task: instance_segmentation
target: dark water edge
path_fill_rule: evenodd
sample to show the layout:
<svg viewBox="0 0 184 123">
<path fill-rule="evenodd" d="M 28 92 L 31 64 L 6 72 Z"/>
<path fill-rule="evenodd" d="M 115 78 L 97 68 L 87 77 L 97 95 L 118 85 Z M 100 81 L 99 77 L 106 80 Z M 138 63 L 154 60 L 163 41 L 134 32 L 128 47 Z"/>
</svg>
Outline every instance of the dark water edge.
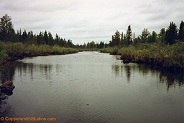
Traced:
<svg viewBox="0 0 184 123">
<path fill-rule="evenodd" d="M 160 59 L 158 60 L 159 59 L 149 58 L 145 58 L 144 60 L 142 59 L 136 59 L 130 56 L 125 55 L 121 55 L 121 59 L 124 61 L 122 62 L 126 64 L 130 63 L 145 64 L 151 67 L 152 68 L 156 67 L 154 68 L 158 69 L 159 68 L 160 70 L 165 69 L 163 70 L 173 72 L 179 72 L 177 73 L 181 72 L 184 72 L 184 67 L 180 65 L 176 64 L 173 64 L 167 65 L 163 62 L 165 61 Z"/>
<path fill-rule="evenodd" d="M 168 86 L 168 89 L 171 86 L 178 84 L 180 86 L 184 84 L 184 72 L 179 70 L 177 72 L 171 69 L 165 69 L 159 66 L 156 66 L 148 64 L 138 64 L 135 66 L 131 66 L 126 63 L 126 66 L 125 64 L 124 68 L 126 71 L 127 78 L 130 79 L 132 69 L 138 71 L 143 74 L 147 74 L 150 70 L 152 74 L 157 73 L 159 73 L 159 77 L 161 82 L 165 82 Z M 7 62 L 3 65 L 0 66 L 0 81 L 1 83 L 7 81 L 5 80 L 10 80 L 12 81 L 14 77 L 16 67 L 20 66 L 24 68 L 25 70 L 28 67 L 27 64 L 21 63 L 23 62 L 15 61 L 11 61 Z M 121 68 L 118 66 L 114 66 L 113 70 L 117 73 L 123 69 L 121 66 Z M 46 68 L 50 68 L 52 66 L 46 66 Z M 48 54 L 44 56 L 49 56 Z M 120 59 L 119 56 L 118 59 Z M 40 55 L 43 56 L 45 55 Z M 35 56 L 30 56 L 33 57 Z M 122 63 L 123 65 L 123 60 Z M 33 67 L 32 64 L 31 66 Z M 30 65 L 29 66 L 30 68 Z"/>
<path fill-rule="evenodd" d="M 60 114 L 62 118 L 57 117 L 58 121 L 59 122 L 63 120 L 63 123 L 93 123 L 91 122 L 100 123 L 104 122 L 111 123 L 120 123 L 120 121 L 127 123 L 135 123 L 154 122 L 158 123 L 158 121 L 165 123 L 170 121 L 171 118 L 168 117 L 168 121 L 165 119 L 155 119 L 159 117 L 166 117 L 164 113 L 168 113 L 172 118 L 175 112 L 169 112 L 173 110 L 169 108 L 170 104 L 175 103 L 175 100 L 166 100 L 169 102 L 163 102 L 163 104 L 157 104 L 158 109 L 151 108 L 150 110 L 147 102 L 145 106 L 145 112 L 141 110 L 139 115 L 137 110 L 142 108 L 137 107 L 135 102 L 142 102 L 134 95 L 127 96 L 125 93 L 121 93 L 122 100 L 116 100 L 119 95 L 113 95 L 112 98 L 110 92 L 106 99 L 101 95 L 103 92 L 99 94 L 95 90 L 100 87 L 96 86 L 94 88 L 94 94 L 98 94 L 94 98 L 103 102 L 97 103 L 93 103 L 89 101 L 85 102 L 81 102 L 76 100 L 70 104 L 65 104 L 64 98 L 60 100 L 61 104 L 69 107 L 76 111 L 69 115 L 74 115 L 66 120 L 62 119 L 64 117 L 62 113 L 69 113 L 67 112 L 63 112 L 61 113 L 57 110 L 61 110 L 60 107 L 57 107 L 59 102 L 55 96 L 52 102 L 47 102 L 49 106 L 49 104 L 57 104 L 55 108 L 53 105 L 52 109 L 56 109 L 50 114 Z M 130 63 L 124 65 L 119 56 L 112 56 L 116 57 L 118 64 L 113 64 L 108 67 L 111 67 L 112 73 L 115 77 L 112 83 L 116 83 L 118 80 L 123 78 L 122 75 L 125 75 L 126 79 L 124 78 L 127 82 L 129 86 L 135 85 L 135 81 L 133 81 L 135 73 L 139 73 L 141 77 L 150 76 L 151 74 L 150 79 L 154 78 L 155 76 L 159 78 L 159 83 L 163 86 L 166 91 L 173 93 L 173 89 L 178 90 L 179 88 L 183 88 L 184 80 L 184 73 L 182 72 L 177 73 L 156 67 L 148 65 L 142 64 L 134 64 Z M 24 79 L 32 78 L 28 81 L 32 84 L 21 82 L 29 85 L 30 88 L 37 84 L 31 83 L 31 82 L 35 75 L 36 75 L 36 71 L 40 71 L 49 81 L 51 85 L 55 85 L 53 84 L 53 80 L 50 80 L 52 73 L 52 69 L 58 68 L 58 71 L 68 70 L 68 67 L 72 69 L 72 65 L 68 64 L 64 67 L 57 64 L 55 65 L 43 62 L 43 64 L 27 63 L 20 61 L 16 61 L 0 67 L 0 79 L 1 83 L 7 80 L 11 80 L 13 81 L 17 79 L 20 80 L 19 76 Z M 11 103 L 10 101 L 14 101 L 11 97 L 20 97 L 13 93 L 9 99 L 5 101 L 1 101 L 1 116 L 14 116 L 15 111 L 14 110 L 16 104 Z M 66 59 L 70 56 L 75 59 L 70 63 L 74 63 L 78 61 L 74 58 L 82 57 L 81 55 L 70 54 L 72 55 L 67 55 L 62 59 Z M 90 52 L 87 52 L 86 58 L 94 58 L 87 55 L 99 55 L 98 59 L 105 55 L 98 53 L 94 54 Z M 75 94 L 70 97 L 66 96 L 65 98 L 71 98 L 77 99 L 81 96 L 88 95 L 89 91 L 87 93 L 80 95 Z M 148 99 L 142 100 L 144 102 L 154 101 L 150 96 Z M 95 68 L 99 67 L 97 63 L 93 64 L 92 62 L 91 64 L 87 63 L 86 67 L 87 66 L 92 64 Z M 22 97 L 17 99 L 21 104 L 26 97 Z M 182 117 L 174 122 L 178 123 L 184 121 Z M 14 91 L 18 94 L 17 91 L 19 91 L 21 84 L 16 83 L 20 86 Z M 179 97 L 173 97 L 172 93 L 171 95 L 167 95 L 167 98 L 177 98 Z M 182 105 L 174 106 L 182 111 Z M 158 110 L 157 114 L 152 113 L 153 115 L 144 113 L 157 112 L 154 110 Z M 138 90 L 129 90 L 128 93 L 133 93 Z M 103 110 L 94 109 L 95 104 L 98 109 L 102 108 Z M 106 61 L 104 61 L 104 66 L 107 67 Z M 26 101 L 31 107 L 34 108 L 31 104 Z M 145 116 L 144 118 L 141 114 L 142 111 Z M 67 83 L 76 82 L 72 80 Z M 124 109 L 120 111 L 123 104 L 125 104 L 122 109 Z M 62 86 L 68 87 L 64 83 Z M 143 85 L 142 90 L 146 89 Z M 72 92 L 75 88 L 69 90 Z M 117 93 L 114 89 L 113 93 Z M 106 53 L 105 57 L 106 56 L 110 57 Z M 49 92 L 52 90 L 45 90 Z M 53 95 L 52 93 L 46 95 Z M 91 99 L 89 94 L 89 97 L 85 97 Z M 38 100 L 34 102 L 41 102 Z M 51 112 L 49 110 L 44 112 Z M 78 65 L 82 65 L 79 62 Z M 94 77 L 96 81 L 98 79 Z M 124 90 L 127 88 L 121 88 Z M 31 91 L 32 89 L 26 89 Z M 130 105 L 127 103 L 133 103 Z M 20 109 L 20 113 L 23 109 Z M 140 118 L 142 120 L 136 120 Z M 24 113 L 29 112 L 28 110 Z M 45 57 L 50 57 L 49 55 Z M 29 96 L 28 94 L 24 96 Z M 71 79 L 69 75 L 69 79 Z M 55 80 L 57 82 L 59 80 Z M 42 94 L 45 92 L 41 92 Z M 80 102 L 79 104 L 76 102 Z M 77 109 L 80 107 L 81 109 Z M 166 110 L 165 112 L 162 110 Z M 81 114 L 77 114 L 80 112 Z"/>
<path fill-rule="evenodd" d="M 132 51 L 127 52 L 123 53 L 125 52 L 119 51 L 121 50 L 117 48 L 111 49 L 107 49 L 109 48 L 100 50 L 100 52 L 105 53 L 110 53 L 112 55 L 121 55 L 121 60 L 123 60 L 123 63 L 127 64 L 130 63 L 144 64 L 161 68 L 162 69 L 164 69 L 168 71 L 183 72 L 184 72 L 184 61 L 183 56 L 180 56 L 180 57 L 176 55 L 177 56 L 172 56 L 170 57 L 166 55 L 167 56 L 162 56 L 161 54 L 157 54 L 157 56 L 155 57 L 148 55 L 150 56 L 145 56 L 145 54 L 140 54 L 142 55 L 138 57 L 133 53 L 130 52 Z M 154 53 L 152 50 L 150 53 L 154 54 Z M 137 49 L 133 49 L 135 50 Z M 135 52 L 137 51 L 133 51 Z"/>
<path fill-rule="evenodd" d="M 0 66 L 6 64 L 11 64 L 11 62 L 13 62 L 17 60 L 20 60 L 26 58 L 33 57 L 42 56 L 57 55 L 63 55 L 76 53 L 79 51 L 72 51 L 66 52 L 67 51 L 63 52 L 50 52 L 36 53 L 26 53 L 16 54 L 12 53 L 8 54 L 8 56 L 5 61 L 4 60 L 1 64 L 0 62 Z"/>
</svg>

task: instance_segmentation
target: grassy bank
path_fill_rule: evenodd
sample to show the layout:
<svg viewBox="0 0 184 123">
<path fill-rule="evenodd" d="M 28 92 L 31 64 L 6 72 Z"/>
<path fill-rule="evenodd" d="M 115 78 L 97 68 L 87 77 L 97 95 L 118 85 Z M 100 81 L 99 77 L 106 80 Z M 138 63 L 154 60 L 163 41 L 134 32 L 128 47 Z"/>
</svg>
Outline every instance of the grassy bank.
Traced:
<svg viewBox="0 0 184 123">
<path fill-rule="evenodd" d="M 24 58 L 27 57 L 39 56 L 52 55 L 60 55 L 74 53 L 78 52 L 78 50 L 71 48 L 66 48 L 55 45 L 56 46 L 42 45 L 35 45 L 33 44 L 31 45 L 19 43 L 8 43 L 0 42 L 0 62 L 1 64 L 7 62 L 7 61 L 11 61 Z"/>
<path fill-rule="evenodd" d="M 152 44 L 141 44 L 137 46 L 132 46 L 120 48 L 107 48 L 100 51 L 112 54 L 117 54 L 121 55 L 121 57 L 124 63 L 130 63 L 128 62 L 138 63 L 142 63 L 151 64 L 157 66 L 174 70 L 184 70 L 184 42 L 178 42 L 178 43 L 171 45 Z"/>
</svg>

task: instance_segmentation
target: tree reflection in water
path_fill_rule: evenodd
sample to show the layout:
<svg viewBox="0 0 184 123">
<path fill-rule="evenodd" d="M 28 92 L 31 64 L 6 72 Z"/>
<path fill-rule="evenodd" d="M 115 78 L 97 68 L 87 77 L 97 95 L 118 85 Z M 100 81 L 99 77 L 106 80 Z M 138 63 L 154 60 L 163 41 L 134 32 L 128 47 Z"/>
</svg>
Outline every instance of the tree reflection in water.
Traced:
<svg viewBox="0 0 184 123">
<path fill-rule="evenodd" d="M 123 73 L 124 71 L 128 82 L 130 82 L 131 77 L 132 77 L 131 73 L 138 71 L 136 72 L 142 73 L 143 76 L 147 75 L 151 73 L 151 75 L 155 75 L 158 76 L 159 79 L 161 83 L 166 83 L 167 85 L 167 89 L 171 88 L 169 87 L 182 86 L 184 83 L 184 72 L 181 71 L 180 73 L 179 71 L 177 72 L 171 71 L 159 68 L 160 67 L 156 67 L 148 65 L 143 65 L 135 64 L 129 63 L 131 64 L 113 65 L 112 64 L 112 69 L 113 73 L 117 76 L 123 75 Z"/>
<path fill-rule="evenodd" d="M 17 63 L 16 68 L 17 70 L 21 77 L 23 73 L 25 76 L 28 72 L 30 74 L 31 72 L 31 79 L 35 78 L 34 77 L 34 72 L 38 71 L 48 79 L 51 78 L 51 73 L 50 73 L 52 69 L 53 66 L 49 64 L 37 64 L 29 63 L 17 62 L 16 65 Z"/>
<path fill-rule="evenodd" d="M 12 81 L 14 77 L 15 71 L 15 65 L 13 64 L 7 64 L 9 65 L 1 66 L 0 69 L 0 80 L 1 84 L 2 84 L 7 81 Z M 8 97 L 4 98 L 5 99 L 1 98 L 0 101 L 0 117 L 10 117 L 15 116 L 14 110 L 13 110 L 11 105 L 9 105 L 7 101 L 8 99 Z M 10 96 L 13 95 L 13 90 L 4 89 L 0 88 L 0 93 L 2 97 L 6 95 L 6 96 Z"/>
<path fill-rule="evenodd" d="M 48 79 L 52 77 L 51 72 L 53 66 L 45 64 L 46 65 L 40 64 L 25 63 L 19 62 L 13 62 L 6 65 L 0 67 L 0 80 L 1 84 L 7 81 L 12 81 L 13 83 L 15 72 L 16 70 L 20 76 L 24 76 L 31 73 L 31 79 L 34 79 L 35 74 L 34 76 L 35 71 L 38 71 Z M 1 99 L 0 100 L 0 117 L 15 117 L 16 115 L 14 109 L 12 108 L 13 106 L 8 103 L 8 97 L 7 98 Z M 11 96 L 13 95 L 13 91 L 5 90 L 0 89 L 0 94 L 8 96 Z"/>
</svg>

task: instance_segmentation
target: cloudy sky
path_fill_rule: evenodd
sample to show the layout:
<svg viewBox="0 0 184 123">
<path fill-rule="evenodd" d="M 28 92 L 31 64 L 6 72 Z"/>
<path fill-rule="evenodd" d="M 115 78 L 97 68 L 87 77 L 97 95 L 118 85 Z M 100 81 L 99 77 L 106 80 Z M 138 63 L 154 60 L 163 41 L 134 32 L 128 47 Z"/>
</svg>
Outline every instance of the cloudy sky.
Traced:
<svg viewBox="0 0 184 123">
<path fill-rule="evenodd" d="M 184 0 L 0 0 L 0 18 L 6 14 L 12 17 L 12 20 L 15 30 L 22 29 L 27 31 L 31 30 L 35 33 L 42 31 L 49 30 L 54 36 L 56 32 L 60 36 L 67 39 L 71 39 L 74 44 L 81 44 L 85 42 L 93 41 L 97 42 L 102 41 L 108 42 L 116 30 L 126 32 L 128 25 L 131 25 L 132 31 L 137 35 L 141 34 L 141 33 L 144 28 L 148 28 L 149 31 L 154 31 L 158 32 L 162 28 L 167 28 L 171 20 L 179 26 L 180 22 L 184 19 Z"/>
</svg>

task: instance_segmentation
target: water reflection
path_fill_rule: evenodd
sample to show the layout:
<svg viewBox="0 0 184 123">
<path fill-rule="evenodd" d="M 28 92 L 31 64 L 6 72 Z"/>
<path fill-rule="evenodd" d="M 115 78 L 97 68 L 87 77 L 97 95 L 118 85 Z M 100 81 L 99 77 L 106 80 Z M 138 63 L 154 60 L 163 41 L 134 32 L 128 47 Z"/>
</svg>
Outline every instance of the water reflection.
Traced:
<svg viewBox="0 0 184 123">
<path fill-rule="evenodd" d="M 9 65 L 1 66 L 0 67 L 0 81 L 1 83 L 7 80 L 11 80 L 12 82 L 15 72 L 15 68 L 14 64 Z"/>
<path fill-rule="evenodd" d="M 10 96 L 13 95 L 13 90 L 15 87 L 13 84 L 12 80 L 13 80 L 15 72 L 15 66 L 13 65 L 7 65 L 9 66 L 4 65 L 6 66 L 1 66 L 0 71 L 0 101 L 6 99 L 6 96 Z"/>
<path fill-rule="evenodd" d="M 129 65 L 125 65 L 125 69 L 127 78 L 127 81 L 130 82 L 131 72 L 131 67 Z"/>
<path fill-rule="evenodd" d="M 0 69 L 0 85 L 1 83 L 0 88 L 0 117 L 9 117 L 14 116 L 14 110 L 12 110 L 12 106 L 8 104 L 7 99 L 8 101 L 8 96 L 9 96 L 13 95 L 13 91 L 14 87 L 13 83 L 11 81 L 13 80 L 15 73 L 15 65 L 13 64 L 9 65 L 1 66 Z"/>
<path fill-rule="evenodd" d="M 21 77 L 24 73 L 24 75 L 29 74 L 31 74 L 31 78 L 33 81 L 34 77 L 34 73 L 36 73 L 36 71 L 40 71 L 38 72 L 45 76 L 46 80 L 47 79 L 51 78 L 51 71 L 53 67 L 53 65 L 47 64 L 36 64 L 30 63 L 16 62 L 16 68 L 20 76 Z"/>
<path fill-rule="evenodd" d="M 149 71 L 153 74 L 157 74 L 161 83 L 166 83 L 167 85 L 168 90 L 171 87 L 175 87 L 176 85 L 180 86 L 184 84 L 184 73 L 182 72 L 176 72 L 163 69 L 161 69 L 161 68 L 148 65 L 138 65 L 138 70 L 139 68 L 140 72 L 144 72 L 144 74 L 148 73 Z"/>
<path fill-rule="evenodd" d="M 119 76 L 123 77 L 123 71 L 125 74 L 128 82 L 130 82 L 131 76 L 132 78 L 132 73 L 137 72 L 141 73 L 144 76 L 149 75 L 147 74 L 156 75 L 158 77 L 161 83 L 166 83 L 167 85 L 167 89 L 171 88 L 169 87 L 182 86 L 184 83 L 184 73 L 182 72 L 177 73 L 175 72 L 166 70 L 151 66 L 147 65 L 130 64 L 114 64 L 116 65 L 112 65 L 112 69 L 113 73 L 117 76 Z"/>
<path fill-rule="evenodd" d="M 114 73 L 116 76 L 120 76 L 121 73 L 122 75 L 122 69 L 120 65 L 112 65 L 112 69 Z"/>
<path fill-rule="evenodd" d="M 178 74 L 150 67 L 151 66 L 132 64 L 126 64 L 121 63 L 121 60 L 116 60 L 115 57 L 105 54 L 92 53 L 84 53 L 73 55 L 55 56 L 39 57 L 31 59 L 27 59 L 22 62 L 14 62 L 14 67 L 13 65 L 6 67 L 0 69 L 0 81 L 3 82 L 7 80 L 11 80 L 15 82 L 16 88 L 14 94 L 11 98 L 3 100 L 0 103 L 1 116 L 27 117 L 28 116 L 56 117 L 58 121 L 62 121 L 66 123 L 75 122 L 134 122 L 165 121 L 171 116 L 171 122 L 178 118 L 183 118 L 179 114 L 183 114 L 182 105 L 183 99 L 180 91 L 167 94 L 165 87 L 179 86 L 183 85 L 184 78 L 183 73 Z M 158 82 L 164 83 L 157 86 Z M 175 89 L 184 91 L 183 89 Z"/>
</svg>

